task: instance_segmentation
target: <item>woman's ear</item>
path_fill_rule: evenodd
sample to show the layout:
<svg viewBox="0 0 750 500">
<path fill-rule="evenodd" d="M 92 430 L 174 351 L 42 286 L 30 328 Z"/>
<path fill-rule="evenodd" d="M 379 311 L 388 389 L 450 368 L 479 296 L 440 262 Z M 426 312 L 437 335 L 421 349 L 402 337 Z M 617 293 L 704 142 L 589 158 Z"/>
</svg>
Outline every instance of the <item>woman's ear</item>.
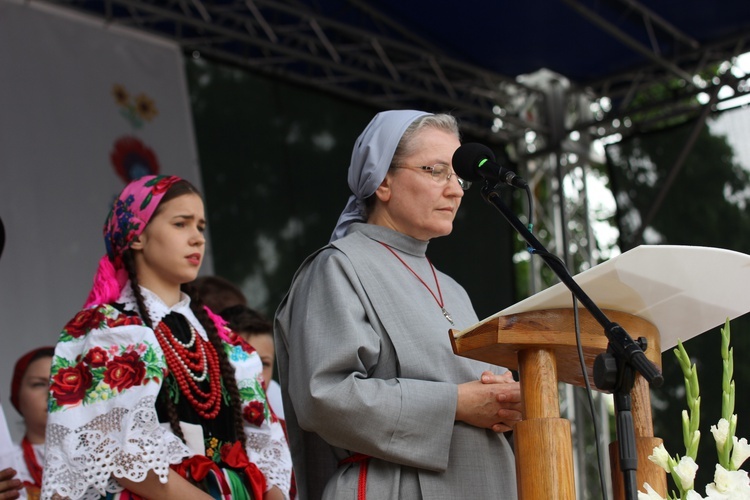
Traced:
<svg viewBox="0 0 750 500">
<path fill-rule="evenodd" d="M 142 250 L 143 248 L 143 243 L 141 239 L 141 235 L 134 237 L 129 246 L 130 249 L 135 250 Z"/>
<path fill-rule="evenodd" d="M 391 189 L 392 181 L 392 175 L 390 171 L 389 171 L 384 179 L 378 187 L 374 193 L 379 201 L 384 202 L 389 201 L 392 193 Z"/>
</svg>

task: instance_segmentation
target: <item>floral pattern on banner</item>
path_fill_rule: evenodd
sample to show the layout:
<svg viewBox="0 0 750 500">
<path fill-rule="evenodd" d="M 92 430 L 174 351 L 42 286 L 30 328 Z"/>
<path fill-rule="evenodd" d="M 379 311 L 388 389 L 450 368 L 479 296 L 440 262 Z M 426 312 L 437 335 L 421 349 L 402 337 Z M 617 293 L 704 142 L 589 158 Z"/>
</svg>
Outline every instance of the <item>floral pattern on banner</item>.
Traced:
<svg viewBox="0 0 750 500">
<path fill-rule="evenodd" d="M 159 173 L 160 167 L 156 153 L 139 138 L 132 134 L 123 136 L 117 139 L 110 154 L 110 160 L 117 174 L 126 184 L 147 175 L 154 175 Z M 159 112 L 153 99 L 145 93 L 141 93 L 132 98 L 127 89 L 122 84 L 113 84 L 112 94 L 116 103 L 120 109 L 120 115 L 128 121 L 134 131 L 142 129 L 146 122 L 151 122 L 158 116 Z"/>
<path fill-rule="evenodd" d="M 115 345 L 107 349 L 94 347 L 73 361 L 56 355 L 52 366 L 49 405 L 49 412 L 51 413 L 71 407 L 105 401 L 133 387 L 153 383 L 161 383 L 166 369 L 164 358 L 156 352 L 151 344 L 144 342 L 120 346 Z"/>
</svg>

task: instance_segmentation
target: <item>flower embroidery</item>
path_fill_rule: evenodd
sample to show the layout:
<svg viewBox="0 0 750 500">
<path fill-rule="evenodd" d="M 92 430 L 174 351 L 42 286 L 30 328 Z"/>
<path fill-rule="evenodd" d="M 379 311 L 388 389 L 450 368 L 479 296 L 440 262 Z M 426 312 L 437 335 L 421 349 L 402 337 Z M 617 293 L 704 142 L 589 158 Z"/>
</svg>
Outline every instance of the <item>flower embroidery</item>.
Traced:
<svg viewBox="0 0 750 500">
<path fill-rule="evenodd" d="M 248 353 L 246 353 L 242 346 L 236 346 L 227 352 L 229 357 L 232 362 L 240 362 L 246 360 L 248 357 Z"/>
<path fill-rule="evenodd" d="M 114 390 L 120 392 L 133 386 L 140 385 L 144 380 L 146 370 L 145 365 L 139 356 L 137 352 L 130 351 L 120 356 L 116 357 L 107 363 L 103 378 L 104 382 Z"/>
<path fill-rule="evenodd" d="M 108 349 L 96 346 L 77 358 L 74 362 L 56 355 L 52 369 L 49 405 L 49 412 L 61 411 L 66 407 L 81 404 L 85 405 L 107 400 L 132 387 L 146 384 L 152 381 L 158 383 L 163 379 L 166 369 L 164 358 L 157 354 L 152 345 L 147 343 L 139 343 L 126 346 L 113 346 Z"/>
<path fill-rule="evenodd" d="M 233 354 L 234 351 L 240 350 L 248 355 L 257 351 L 243 338 L 231 330 L 226 328 L 225 332 L 227 335 L 225 346 L 225 351 L 229 357 L 236 356 L 231 359 L 234 361 L 247 359 L 247 356 L 240 356 L 241 353 Z"/>
<path fill-rule="evenodd" d="M 104 316 L 98 308 L 94 308 L 79 312 L 73 319 L 66 324 L 62 331 L 60 341 L 65 341 L 79 338 L 85 335 L 92 329 L 100 328 L 105 320 Z"/>
<path fill-rule="evenodd" d="M 109 358 L 107 351 L 98 346 L 93 348 L 88 352 L 84 358 L 84 363 L 88 365 L 93 368 L 104 367 Z"/>
<path fill-rule="evenodd" d="M 76 405 L 80 403 L 91 386 L 93 379 L 91 373 L 87 368 L 84 363 L 79 363 L 74 366 L 60 369 L 52 378 L 50 387 L 51 397 L 50 402 L 54 401 L 59 405 Z"/>
<path fill-rule="evenodd" d="M 141 325 L 142 321 L 139 317 L 124 315 L 110 305 L 106 305 L 80 311 L 75 317 L 66 324 L 61 333 L 59 342 L 65 342 L 82 337 L 89 333 L 91 330 L 106 327 L 113 328 L 118 326 L 133 325 Z"/>
<path fill-rule="evenodd" d="M 136 325 L 142 325 L 143 323 L 140 317 L 133 315 L 131 316 L 123 314 L 119 314 L 114 318 L 106 317 L 106 326 L 109 328 L 114 328 L 119 326 Z"/>
<path fill-rule="evenodd" d="M 267 402 L 264 390 L 259 379 L 245 379 L 238 382 L 238 386 L 240 397 L 243 402 L 243 415 L 246 421 L 260 427 L 264 420 L 268 420 L 273 421 L 273 417 Z"/>
<path fill-rule="evenodd" d="M 252 401 L 244 408 L 243 412 L 243 416 L 245 420 L 254 425 L 258 427 L 262 425 L 265 418 L 265 406 L 262 402 L 258 401 Z"/>
</svg>

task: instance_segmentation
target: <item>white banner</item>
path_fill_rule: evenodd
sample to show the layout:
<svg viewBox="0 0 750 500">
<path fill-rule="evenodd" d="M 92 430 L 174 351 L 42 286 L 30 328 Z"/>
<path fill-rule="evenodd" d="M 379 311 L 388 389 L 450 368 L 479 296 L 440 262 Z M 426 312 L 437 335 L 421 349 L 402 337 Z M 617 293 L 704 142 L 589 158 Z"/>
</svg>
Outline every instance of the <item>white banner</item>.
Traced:
<svg viewBox="0 0 750 500">
<path fill-rule="evenodd" d="M 109 25 L 67 10 L 38 3 L 0 0 L 0 211 L 7 233 L 6 247 L 0 262 L 0 393 L 13 436 L 20 438 L 20 418 L 8 403 L 12 370 L 16 359 L 32 348 L 56 342 L 58 332 L 83 304 L 89 290 L 97 262 L 105 251 L 101 230 L 110 204 L 131 176 L 157 172 L 181 176 L 201 187 L 182 57 L 178 47 L 170 42 Z M 211 273 L 212 263 L 208 255 L 203 271 Z"/>
</svg>

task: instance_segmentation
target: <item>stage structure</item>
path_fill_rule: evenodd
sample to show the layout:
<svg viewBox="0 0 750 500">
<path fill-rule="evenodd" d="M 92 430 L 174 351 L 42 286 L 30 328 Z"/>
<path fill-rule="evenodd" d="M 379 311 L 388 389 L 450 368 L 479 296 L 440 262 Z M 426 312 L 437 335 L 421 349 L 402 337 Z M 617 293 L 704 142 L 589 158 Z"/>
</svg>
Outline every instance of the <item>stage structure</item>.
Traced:
<svg viewBox="0 0 750 500">
<path fill-rule="evenodd" d="M 459 118 L 463 130 L 497 150 L 507 151 L 513 167 L 530 182 L 535 198 L 535 222 L 546 231 L 535 235 L 575 273 L 590 268 L 609 256 L 598 254 L 591 227 L 586 183 L 592 163 L 604 161 L 591 156 L 593 142 L 631 136 L 651 130 L 666 120 L 683 121 L 696 118 L 696 132 L 712 113 L 731 108 L 733 100 L 750 92 L 749 78 L 731 63 L 750 46 L 750 7 L 741 1 L 694 2 L 689 10 L 679 3 L 646 6 L 635 0 L 562 0 L 548 3 L 543 13 L 532 2 L 489 4 L 480 0 L 466 0 L 460 9 L 425 8 L 421 2 L 342 0 L 319 2 L 298 0 L 32 0 L 60 5 L 101 18 L 107 24 L 128 26 L 174 40 L 188 57 L 206 57 L 318 89 L 380 109 L 411 108 L 451 112 Z M 567 386 L 561 412 L 572 421 L 585 408 L 571 386 Z M 532 261 L 529 268 L 530 294 L 549 286 L 543 274 L 544 263 Z M 579 465 L 585 462 L 583 436 L 574 428 L 578 484 L 591 482 Z M 639 99 L 646 90 L 661 85 L 665 91 L 645 101 Z M 693 146 L 692 140 L 683 146 L 683 160 Z M 655 198 L 652 213 L 658 211 L 662 196 Z M 682 166 L 679 159 L 671 169 L 676 176 Z M 561 57 L 556 47 L 569 51 Z"/>
<path fill-rule="evenodd" d="M 737 96 L 749 92 L 743 76 L 724 71 L 715 79 L 716 67 L 747 50 L 750 33 L 750 7 L 727 1 L 705 3 L 704 9 L 686 9 L 678 3 L 650 8 L 634 0 L 613 0 L 605 3 L 582 0 L 552 1 L 542 13 L 534 4 L 515 3 L 490 5 L 480 0 L 467 0 L 460 9 L 442 9 L 397 1 L 334 0 L 323 2 L 288 0 L 33 0 L 61 5 L 102 18 L 108 24 L 129 26 L 179 42 L 187 56 L 213 58 L 257 72 L 290 80 L 380 108 L 409 108 L 451 111 L 459 117 L 465 130 L 498 146 L 523 138 L 530 130 L 539 136 L 558 136 L 586 130 L 596 138 L 641 132 L 667 117 L 698 116 L 702 106 L 689 98 L 723 87 L 732 88 Z M 539 120 L 529 116 L 530 105 L 550 97 L 520 80 L 517 75 L 532 73 L 547 67 L 572 82 L 567 94 L 586 96 L 594 100 L 605 97 L 611 102 L 592 115 L 574 117 L 569 113 Z M 634 100 L 645 88 L 676 80 L 684 83 L 644 105 Z M 552 139 L 530 156 L 556 151 L 557 143 Z M 592 45 L 597 56 L 585 64 L 581 52 Z M 559 57 L 554 47 L 568 48 L 566 42 L 580 50 Z M 565 121 L 564 129 L 554 128 Z"/>
</svg>

